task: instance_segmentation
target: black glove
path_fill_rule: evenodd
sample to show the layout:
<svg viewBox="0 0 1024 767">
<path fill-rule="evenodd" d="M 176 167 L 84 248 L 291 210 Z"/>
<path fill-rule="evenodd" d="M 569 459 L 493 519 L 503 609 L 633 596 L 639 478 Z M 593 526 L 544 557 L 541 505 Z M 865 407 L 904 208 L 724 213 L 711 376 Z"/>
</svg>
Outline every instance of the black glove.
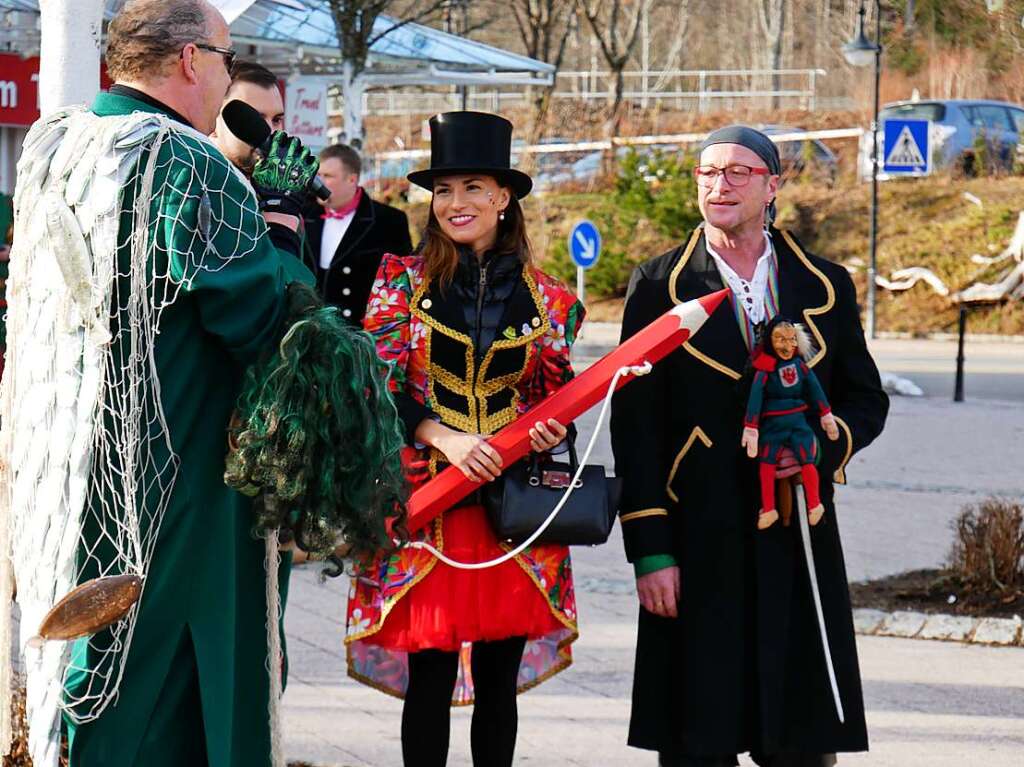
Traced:
<svg viewBox="0 0 1024 767">
<path fill-rule="evenodd" d="M 310 185 L 318 170 L 318 161 L 308 148 L 303 146 L 300 140 L 277 130 L 272 136 L 269 152 L 253 167 L 252 182 L 259 201 L 261 210 L 281 213 L 301 217 L 303 209 L 307 205 Z"/>
</svg>

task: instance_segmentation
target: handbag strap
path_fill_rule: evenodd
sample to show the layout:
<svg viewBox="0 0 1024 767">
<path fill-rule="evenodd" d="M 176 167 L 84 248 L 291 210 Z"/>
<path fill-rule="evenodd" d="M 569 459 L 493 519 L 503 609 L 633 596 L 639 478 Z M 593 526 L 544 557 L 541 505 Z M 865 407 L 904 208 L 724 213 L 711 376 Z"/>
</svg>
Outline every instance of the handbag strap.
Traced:
<svg viewBox="0 0 1024 767">
<path fill-rule="evenodd" d="M 579 460 L 574 440 L 567 438 L 570 469 L 570 473 L 575 475 L 579 467 Z M 540 467 L 542 454 L 531 451 L 529 461 L 529 476 L 540 476 Z M 553 460 L 555 455 L 547 452 L 547 460 Z"/>
<path fill-rule="evenodd" d="M 442 562 L 457 569 L 468 570 L 480 570 L 500 565 L 522 554 L 543 532 L 550 524 L 561 510 L 575 488 L 575 484 L 580 478 L 581 470 L 577 468 L 570 486 L 566 488 L 560 500 L 544 522 L 524 541 L 515 548 L 494 559 L 488 561 L 471 563 L 453 560 L 425 541 L 414 541 L 407 544 L 408 547 L 427 550 Z M 606 419 L 612 396 L 617 388 L 619 380 L 624 375 L 640 376 L 648 374 L 654 366 L 646 361 L 640 365 L 621 367 L 612 378 L 594 429 L 584 455 L 584 461 L 588 460 L 595 446 L 602 427 Z"/>
</svg>

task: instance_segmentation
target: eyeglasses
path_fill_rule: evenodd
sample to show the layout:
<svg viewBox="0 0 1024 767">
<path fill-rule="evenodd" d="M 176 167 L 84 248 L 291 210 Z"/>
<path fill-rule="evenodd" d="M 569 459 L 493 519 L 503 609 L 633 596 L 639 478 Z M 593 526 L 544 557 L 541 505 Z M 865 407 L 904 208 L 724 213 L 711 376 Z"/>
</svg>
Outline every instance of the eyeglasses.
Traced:
<svg viewBox="0 0 1024 767">
<path fill-rule="evenodd" d="M 237 56 L 237 52 L 232 49 L 210 45 L 203 43 L 195 43 L 196 47 L 205 50 L 217 53 L 223 56 L 226 67 L 229 73 Z"/>
<path fill-rule="evenodd" d="M 694 168 L 694 175 L 697 182 L 701 187 L 712 188 L 720 175 L 724 174 L 726 182 L 733 187 L 741 187 L 747 185 L 753 175 L 772 175 L 768 168 L 758 168 L 742 165 L 732 165 L 722 168 L 711 165 L 699 165 Z"/>
</svg>

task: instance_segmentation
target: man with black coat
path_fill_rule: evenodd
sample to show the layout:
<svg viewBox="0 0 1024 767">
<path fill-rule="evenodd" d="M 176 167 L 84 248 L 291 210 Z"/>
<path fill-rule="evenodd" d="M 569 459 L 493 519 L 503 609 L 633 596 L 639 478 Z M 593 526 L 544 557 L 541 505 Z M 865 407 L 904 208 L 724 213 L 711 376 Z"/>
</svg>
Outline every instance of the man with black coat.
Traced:
<svg viewBox="0 0 1024 767">
<path fill-rule="evenodd" d="M 793 235 L 770 226 L 780 170 L 778 150 L 764 134 L 740 125 L 714 131 L 705 142 L 696 171 L 699 207 L 705 220 L 681 246 L 636 268 L 628 289 L 622 331 L 624 341 L 674 305 L 728 286 L 732 300 L 710 317 L 699 334 L 616 395 L 611 421 L 617 475 L 625 479 L 620 514 L 627 557 L 634 565 L 641 604 L 629 744 L 658 752 L 662 767 L 726 767 L 747 751 L 761 767 L 828 767 L 838 752 L 867 750 L 868 744 L 850 601 L 830 478 L 842 483 L 848 458 L 881 433 L 889 404 L 863 336 L 853 283 L 843 267 L 805 252 Z M 811 421 L 820 445 L 821 497 L 827 511 L 810 532 L 827 633 L 846 721 L 840 724 L 833 700 L 797 523 L 757 530 L 760 495 L 756 464 L 741 448 L 745 394 L 740 383 L 759 327 L 779 313 L 805 325 L 819 348 L 807 361 L 822 384 L 840 428 L 839 440 L 824 439 L 817 418 Z"/>
<path fill-rule="evenodd" d="M 358 153 L 350 147 L 339 144 L 327 147 L 320 154 L 320 177 L 331 192 L 330 198 L 323 203 L 323 213 L 307 218 L 306 225 L 309 264 L 316 274 L 321 294 L 327 302 L 340 308 L 344 318 L 354 326 L 360 327 L 371 289 L 383 254 L 408 255 L 413 251 L 407 217 L 402 211 L 371 199 L 359 184 L 361 161 Z"/>
</svg>

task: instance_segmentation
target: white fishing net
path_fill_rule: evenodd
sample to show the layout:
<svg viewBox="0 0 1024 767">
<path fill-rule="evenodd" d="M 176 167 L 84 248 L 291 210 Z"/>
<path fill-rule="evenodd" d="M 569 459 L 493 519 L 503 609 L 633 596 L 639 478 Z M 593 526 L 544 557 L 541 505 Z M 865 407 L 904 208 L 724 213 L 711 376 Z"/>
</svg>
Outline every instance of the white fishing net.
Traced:
<svg viewBox="0 0 1024 767">
<path fill-rule="evenodd" d="M 95 719 L 115 700 L 132 640 L 138 606 L 110 627 L 75 643 L 31 641 L 49 609 L 78 584 L 90 578 L 128 574 L 147 576 L 161 523 L 178 474 L 179 460 L 170 443 L 154 352 L 164 312 L 202 270 L 214 271 L 252 252 L 265 230 L 250 188 L 205 137 L 160 115 L 140 113 L 122 117 L 98 117 L 80 108 L 66 110 L 36 124 L 28 135 L 19 165 L 15 202 L 15 232 L 8 284 L 8 349 L 0 406 L 0 545 L 9 545 L 21 616 L 17 651 L 24 655 L 31 754 L 37 767 L 57 765 L 60 712 L 80 723 Z M 10 619 L 6 608 L 0 611 L 0 684 L 8 683 Z M 0 601 L 12 585 L 9 571 L 0 573 Z"/>
</svg>

